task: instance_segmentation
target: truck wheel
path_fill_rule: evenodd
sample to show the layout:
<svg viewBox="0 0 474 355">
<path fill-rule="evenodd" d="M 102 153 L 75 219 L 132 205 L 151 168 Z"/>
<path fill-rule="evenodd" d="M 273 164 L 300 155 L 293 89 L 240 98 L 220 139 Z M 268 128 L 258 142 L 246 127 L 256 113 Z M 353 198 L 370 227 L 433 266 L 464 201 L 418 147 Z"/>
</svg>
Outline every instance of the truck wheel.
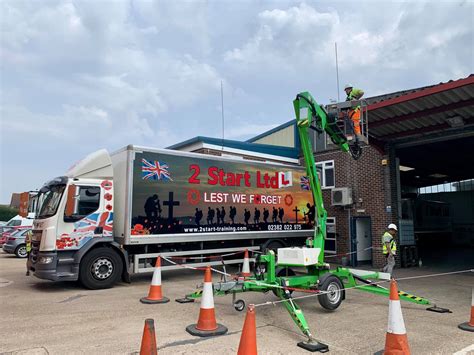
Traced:
<svg viewBox="0 0 474 355">
<path fill-rule="evenodd" d="M 83 286 L 89 289 L 103 289 L 112 287 L 121 277 L 123 266 L 121 258 L 113 249 L 105 247 L 99 247 L 101 248 L 94 249 L 85 255 L 80 265 L 79 280 Z"/>
<path fill-rule="evenodd" d="M 283 241 L 277 240 L 269 240 L 261 246 L 261 249 L 264 254 L 266 254 L 269 250 L 273 250 L 275 252 L 275 256 L 277 253 L 277 249 L 285 247 L 285 243 Z"/>
<path fill-rule="evenodd" d="M 15 255 L 19 258 L 25 258 L 27 257 L 27 253 L 26 246 L 25 244 L 20 244 L 15 250 Z"/>
<path fill-rule="evenodd" d="M 329 275 L 331 276 L 326 277 L 319 288 L 320 291 L 329 292 L 318 296 L 318 301 L 322 307 L 328 310 L 334 310 L 339 307 L 343 299 L 344 286 L 343 285 L 339 278 L 333 275 Z"/>
</svg>

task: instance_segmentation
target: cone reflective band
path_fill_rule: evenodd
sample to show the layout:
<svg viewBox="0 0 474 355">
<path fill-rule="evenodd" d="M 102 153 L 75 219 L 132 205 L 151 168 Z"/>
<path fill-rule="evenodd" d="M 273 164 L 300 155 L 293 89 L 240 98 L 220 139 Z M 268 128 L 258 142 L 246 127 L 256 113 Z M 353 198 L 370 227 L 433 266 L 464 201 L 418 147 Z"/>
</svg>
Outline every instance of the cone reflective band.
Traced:
<svg viewBox="0 0 474 355">
<path fill-rule="evenodd" d="M 228 329 L 224 326 L 216 322 L 214 306 L 213 289 L 211 269 L 209 265 L 205 271 L 202 296 L 199 316 L 197 324 L 189 325 L 186 329 L 187 332 L 194 336 L 207 337 L 211 336 L 222 335 L 226 333 Z"/>
<path fill-rule="evenodd" d="M 384 354 L 391 355 L 399 355 L 403 354 L 409 355 L 410 353 L 402 312 L 398 292 L 397 282 L 392 278 L 390 286 L 389 311 L 388 323 L 386 336 L 385 349 Z"/>
<path fill-rule="evenodd" d="M 212 278 L 210 267 L 207 267 L 205 273 L 201 303 L 200 309 L 200 313 L 198 321 L 196 328 L 199 330 L 212 331 L 217 329 L 217 323 L 215 319 Z"/>
<path fill-rule="evenodd" d="M 472 289 L 471 306 L 471 308 L 470 321 L 458 325 L 459 328 L 463 330 L 468 331 L 474 332 L 474 286 Z"/>
<path fill-rule="evenodd" d="M 146 319 L 143 332 L 141 346 L 140 351 L 140 355 L 157 355 L 156 334 L 155 336 L 154 319 Z"/>
<path fill-rule="evenodd" d="M 250 269 L 249 258 L 248 251 L 246 248 L 244 256 L 244 260 L 243 264 L 242 271 L 241 275 L 245 277 L 251 276 Z"/>
<path fill-rule="evenodd" d="M 161 282 L 161 257 L 158 256 L 155 266 L 151 283 L 149 291 L 148 296 L 140 299 L 141 303 L 149 304 L 166 303 L 170 301 L 167 297 L 163 297 L 162 293 Z"/>
<path fill-rule="evenodd" d="M 257 355 L 257 348 L 256 325 L 256 317 L 254 305 L 249 305 L 243 327 L 238 350 L 238 355 Z"/>
</svg>

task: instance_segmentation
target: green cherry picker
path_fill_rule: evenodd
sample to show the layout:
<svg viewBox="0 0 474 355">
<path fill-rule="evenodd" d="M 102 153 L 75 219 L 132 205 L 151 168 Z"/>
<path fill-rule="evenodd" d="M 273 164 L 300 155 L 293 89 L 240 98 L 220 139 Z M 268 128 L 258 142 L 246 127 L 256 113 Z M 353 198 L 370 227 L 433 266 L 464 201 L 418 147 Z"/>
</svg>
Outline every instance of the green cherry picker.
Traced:
<svg viewBox="0 0 474 355">
<path fill-rule="evenodd" d="M 301 145 L 316 211 L 314 236 L 307 239 L 305 246 L 300 248 L 281 248 L 277 250 L 277 258 L 273 250 L 257 256 L 255 260 L 254 275 L 250 277 L 237 277 L 232 279 L 225 275 L 220 282 L 212 284 L 216 296 L 232 295 L 235 309 L 241 311 L 245 309 L 245 301 L 235 299 L 237 293 L 248 292 L 265 292 L 272 291 L 289 313 L 295 323 L 306 337 L 306 341 L 298 343 L 298 346 L 307 350 L 324 352 L 328 351 L 328 346 L 315 340 L 302 311 L 292 297 L 293 292 L 314 293 L 322 307 L 329 310 L 337 309 L 345 297 L 345 289 L 354 287 L 358 290 L 389 297 L 389 290 L 374 281 L 389 280 L 391 275 L 385 273 L 340 267 L 333 269 L 324 260 L 324 245 L 326 234 L 326 225 L 327 213 L 324 207 L 320 183 L 315 164 L 313 152 L 309 138 L 309 130 L 313 129 L 320 133 L 326 133 L 336 145 L 356 159 L 361 156 L 362 150 L 357 139 L 349 141 L 337 125 L 336 115 L 327 113 L 323 106 L 318 105 L 309 92 L 299 93 L 293 102 Z M 399 291 L 401 300 L 423 305 L 430 305 L 429 300 Z M 189 302 L 201 297 L 203 290 L 198 290 L 177 301 L 182 303 Z M 306 268 L 306 273 L 297 275 L 290 267 Z"/>
</svg>

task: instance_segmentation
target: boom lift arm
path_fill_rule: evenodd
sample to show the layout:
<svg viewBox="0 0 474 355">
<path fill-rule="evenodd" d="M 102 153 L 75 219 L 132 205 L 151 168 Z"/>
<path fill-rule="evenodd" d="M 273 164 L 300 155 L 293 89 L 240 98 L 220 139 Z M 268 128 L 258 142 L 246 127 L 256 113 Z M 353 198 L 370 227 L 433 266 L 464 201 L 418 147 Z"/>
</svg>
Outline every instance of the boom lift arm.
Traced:
<svg viewBox="0 0 474 355">
<path fill-rule="evenodd" d="M 328 114 L 322 106 L 318 105 L 309 92 L 303 92 L 298 94 L 293 102 L 298 130 L 307 173 L 314 200 L 316 215 L 314 240 L 307 240 L 307 246 L 317 248 L 324 251 L 324 241 L 326 234 L 326 228 L 327 212 L 324 207 L 320 182 L 318 176 L 313 153 L 309 137 L 309 129 L 313 129 L 320 134 L 326 133 L 331 139 L 333 143 L 339 146 L 341 150 L 350 154 L 354 159 L 358 159 L 361 155 L 361 149 L 357 140 L 350 145 L 346 137 L 336 124 L 336 117 Z M 324 264 L 324 252 L 321 251 L 318 258 L 318 264 Z"/>
<path fill-rule="evenodd" d="M 314 237 L 306 240 L 307 248 L 320 248 L 317 263 L 306 266 L 307 273 L 303 275 L 297 275 L 288 272 L 288 266 L 305 266 L 301 264 L 285 264 L 281 259 L 277 261 L 275 253 L 271 250 L 265 254 L 256 256 L 254 275 L 249 277 L 235 277 L 229 281 L 224 275 L 224 280 L 213 284 L 214 295 L 222 296 L 232 294 L 234 307 L 241 312 L 245 307 L 245 301 L 235 299 L 236 294 L 246 292 L 266 292 L 271 291 L 282 301 L 283 305 L 303 334 L 307 337 L 307 341 L 299 342 L 298 346 L 307 350 L 324 352 L 328 351 L 328 346 L 318 342 L 313 336 L 301 309 L 295 302 L 291 295 L 292 291 L 313 293 L 318 296 L 319 304 L 330 311 L 336 309 L 345 297 L 344 288 L 352 288 L 357 287 L 359 290 L 388 297 L 390 290 L 370 280 L 388 279 L 382 273 L 363 270 L 357 270 L 340 267 L 330 271 L 329 265 L 324 263 L 324 242 L 326 234 L 327 212 L 324 207 L 320 182 L 318 176 L 310 140 L 309 129 L 313 129 L 322 134 L 327 134 L 336 146 L 357 160 L 361 155 L 361 149 L 357 139 L 350 142 L 339 128 L 334 115 L 328 114 L 322 106 L 318 105 L 312 96 L 307 92 L 299 93 L 293 102 L 301 145 L 311 190 L 314 198 L 316 216 Z M 429 300 L 399 291 L 400 299 L 418 304 L 430 304 Z M 203 295 L 200 289 L 176 301 L 181 303 L 192 302 Z"/>
</svg>

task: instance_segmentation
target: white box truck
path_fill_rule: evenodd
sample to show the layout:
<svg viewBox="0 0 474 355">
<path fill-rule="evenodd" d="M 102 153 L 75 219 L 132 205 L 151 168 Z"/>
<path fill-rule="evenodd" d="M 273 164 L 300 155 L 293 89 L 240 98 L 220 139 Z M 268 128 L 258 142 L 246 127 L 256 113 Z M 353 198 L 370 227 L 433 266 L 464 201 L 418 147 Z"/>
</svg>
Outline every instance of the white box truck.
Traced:
<svg viewBox="0 0 474 355">
<path fill-rule="evenodd" d="M 37 214 L 33 226 L 32 251 L 28 260 L 28 267 L 36 277 L 51 280 L 78 280 L 87 288 L 94 289 L 112 287 L 118 280 L 130 281 L 130 274 L 151 271 L 153 259 L 158 256 L 191 258 L 194 266 L 222 263 L 212 256 L 241 252 L 246 249 L 275 248 L 301 244 L 313 234 L 312 222 L 307 219 L 308 205 L 312 200 L 304 170 L 294 166 L 264 163 L 170 150 L 161 150 L 130 145 L 111 154 L 104 150 L 97 151 L 74 165 L 65 175 L 47 182 L 39 191 Z M 227 257 L 226 263 L 240 263 L 243 255 Z M 166 262 L 163 269 L 179 267 Z"/>
</svg>

